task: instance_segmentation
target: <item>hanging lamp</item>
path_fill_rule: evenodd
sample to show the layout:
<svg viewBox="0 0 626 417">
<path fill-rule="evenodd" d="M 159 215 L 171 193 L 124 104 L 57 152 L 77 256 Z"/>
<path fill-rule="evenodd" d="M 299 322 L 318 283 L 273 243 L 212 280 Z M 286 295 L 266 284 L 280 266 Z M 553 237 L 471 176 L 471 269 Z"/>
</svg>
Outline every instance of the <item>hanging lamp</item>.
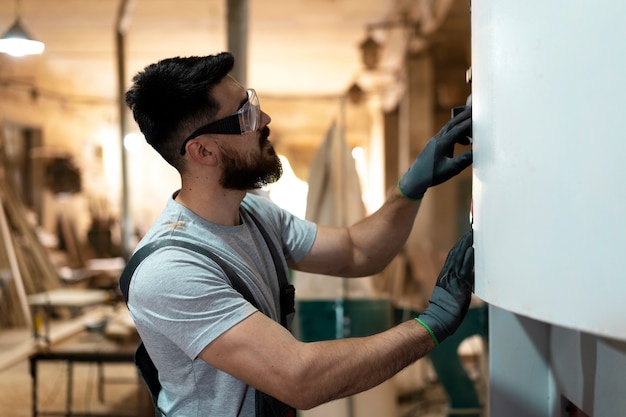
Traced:
<svg viewBox="0 0 626 417">
<path fill-rule="evenodd" d="M 33 39 L 31 35 L 27 32 L 21 23 L 20 18 L 19 0 L 16 0 L 16 15 L 15 20 L 11 27 L 4 33 L 0 39 L 0 52 L 3 53 L 18 57 L 28 55 L 40 54 L 44 51 L 45 47 L 44 43 Z"/>
</svg>

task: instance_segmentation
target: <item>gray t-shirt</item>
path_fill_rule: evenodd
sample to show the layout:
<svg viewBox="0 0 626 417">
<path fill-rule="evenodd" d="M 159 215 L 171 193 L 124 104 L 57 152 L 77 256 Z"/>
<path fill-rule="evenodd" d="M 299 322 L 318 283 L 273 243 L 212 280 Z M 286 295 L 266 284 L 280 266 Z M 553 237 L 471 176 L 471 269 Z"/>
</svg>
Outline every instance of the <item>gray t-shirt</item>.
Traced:
<svg viewBox="0 0 626 417">
<path fill-rule="evenodd" d="M 207 256 L 180 247 L 166 247 L 156 251 L 140 264 L 133 276 L 129 290 L 128 307 L 147 350 L 158 370 L 162 389 L 158 401 L 159 408 L 169 417 L 220 416 L 255 416 L 254 405 L 255 390 L 239 380 L 209 365 L 197 357 L 201 350 L 226 331 L 258 310 L 234 290 L 223 270 Z M 253 221 L 245 210 L 241 211 L 242 225 L 224 226 L 208 222 L 170 198 L 164 210 L 138 245 L 137 249 L 154 240 L 165 238 L 186 240 L 207 248 L 231 265 L 234 271 L 248 287 L 257 301 L 262 312 L 279 322 L 279 285 L 271 253 Z M 264 197 L 248 194 L 245 198 L 246 205 L 263 224 L 277 248 L 281 248 L 288 263 L 300 261 L 311 249 L 317 230 L 313 223 L 301 219 L 280 208 Z"/>
</svg>

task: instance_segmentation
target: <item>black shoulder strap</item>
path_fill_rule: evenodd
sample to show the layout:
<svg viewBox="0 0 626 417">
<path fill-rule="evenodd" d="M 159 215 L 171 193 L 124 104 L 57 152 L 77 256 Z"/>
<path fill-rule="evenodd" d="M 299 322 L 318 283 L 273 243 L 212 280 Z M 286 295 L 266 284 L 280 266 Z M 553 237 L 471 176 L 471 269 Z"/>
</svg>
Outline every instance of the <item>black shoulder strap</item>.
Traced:
<svg viewBox="0 0 626 417">
<path fill-rule="evenodd" d="M 176 246 L 192 250 L 198 253 L 207 255 L 222 268 L 233 285 L 234 289 L 240 293 L 246 300 L 259 309 L 259 306 L 249 289 L 227 263 L 218 256 L 201 246 L 185 241 L 174 239 L 161 239 L 146 245 L 133 254 L 122 272 L 119 281 L 120 289 L 127 304 L 130 282 L 135 270 L 144 259 L 154 251 L 167 246 Z M 285 272 L 283 260 L 265 228 L 252 212 L 248 209 L 244 199 L 242 206 L 252 219 L 262 235 L 271 253 L 277 274 L 280 291 L 280 309 L 281 323 L 284 327 L 289 328 L 295 311 L 295 288 L 290 284 Z"/>
<path fill-rule="evenodd" d="M 251 292 L 229 265 L 224 262 L 221 258 L 208 250 L 192 243 L 175 239 L 162 239 L 142 247 L 131 256 L 119 279 L 120 289 L 127 304 L 130 282 L 134 272 L 141 262 L 154 251 L 165 246 L 176 246 L 186 248 L 205 255 L 212 259 L 222 268 L 237 291 L 250 303 L 259 308 Z M 266 230 L 252 213 L 246 210 L 257 226 L 263 237 L 271 253 L 275 266 L 279 282 L 280 296 L 281 324 L 288 328 L 295 311 L 295 291 L 293 286 L 289 284 L 283 263 L 284 258 L 279 255 L 278 250 L 271 240 Z M 156 416 L 163 416 L 157 404 L 158 397 L 161 387 L 158 377 L 158 371 L 154 365 L 141 340 L 135 355 L 135 362 L 141 376 L 149 389 L 155 409 Z M 255 396 L 256 416 L 295 416 L 295 409 L 257 390 Z"/>
<path fill-rule="evenodd" d="M 250 216 L 256 225 L 263 237 L 266 242 L 269 249 L 275 265 L 280 287 L 283 287 L 289 284 L 288 278 L 287 278 L 283 264 L 283 257 L 279 255 L 278 250 L 272 241 L 268 233 L 265 228 L 255 215 L 248 209 L 245 200 L 241 203 L 245 210 Z"/>
<path fill-rule="evenodd" d="M 280 290 L 280 304 L 281 324 L 290 330 L 295 310 L 295 287 L 291 285 L 285 272 L 284 257 L 280 255 L 277 248 L 273 243 L 266 229 L 258 219 L 248 208 L 245 198 L 242 202 L 242 206 L 252 219 L 262 235 L 271 253 L 277 274 Z"/>
<path fill-rule="evenodd" d="M 223 261 L 220 257 L 200 246 L 189 242 L 175 239 L 161 239 L 143 247 L 133 254 L 122 272 L 119 280 L 120 284 L 120 289 L 127 304 L 128 300 L 128 296 L 130 283 L 135 270 L 144 259 L 153 252 L 163 247 L 170 246 L 175 246 L 185 248 L 207 256 L 215 262 L 222 268 L 233 285 L 234 289 L 238 291 L 245 299 L 259 309 L 256 301 L 247 286 L 243 283 L 238 275 L 234 272 L 230 266 Z"/>
</svg>

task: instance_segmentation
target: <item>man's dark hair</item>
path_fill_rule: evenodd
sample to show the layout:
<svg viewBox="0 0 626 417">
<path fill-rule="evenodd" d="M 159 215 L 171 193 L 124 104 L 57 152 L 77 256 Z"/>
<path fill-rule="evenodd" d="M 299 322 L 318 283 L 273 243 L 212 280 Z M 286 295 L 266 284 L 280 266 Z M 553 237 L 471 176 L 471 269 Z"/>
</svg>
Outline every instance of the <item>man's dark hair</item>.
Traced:
<svg viewBox="0 0 626 417">
<path fill-rule="evenodd" d="M 125 100 L 146 140 L 166 161 L 179 170 L 183 167 L 183 159 L 178 152 L 184 138 L 182 133 L 196 129 L 200 125 L 211 121 L 219 109 L 219 105 L 210 94 L 212 87 L 219 83 L 234 67 L 234 58 L 232 54 L 224 52 L 216 55 L 200 57 L 175 57 L 162 60 L 145 68 L 133 77 L 133 86 L 125 93 Z"/>
</svg>

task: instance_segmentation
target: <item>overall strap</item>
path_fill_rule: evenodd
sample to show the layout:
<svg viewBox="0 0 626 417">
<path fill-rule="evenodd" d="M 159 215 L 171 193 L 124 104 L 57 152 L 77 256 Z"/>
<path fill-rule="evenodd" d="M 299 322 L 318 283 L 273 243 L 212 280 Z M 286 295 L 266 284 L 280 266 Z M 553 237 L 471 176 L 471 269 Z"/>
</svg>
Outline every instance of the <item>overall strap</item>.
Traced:
<svg viewBox="0 0 626 417">
<path fill-rule="evenodd" d="M 289 282 L 284 269 L 283 260 L 284 258 L 280 255 L 276 246 L 271 239 L 266 229 L 258 219 L 247 207 L 248 205 L 242 201 L 242 205 L 245 209 L 246 213 L 248 213 L 256 225 L 263 237 L 271 253 L 272 258 L 275 265 L 277 275 L 279 283 L 279 285 L 281 288 L 289 284 Z"/>
<path fill-rule="evenodd" d="M 207 256 L 219 265 L 232 283 L 234 289 L 238 291 L 245 299 L 257 308 L 260 307 L 249 289 L 231 267 L 218 256 L 206 249 L 193 243 L 176 239 L 160 239 L 144 246 L 132 255 L 121 274 L 119 281 L 120 289 L 127 304 L 130 282 L 136 269 L 146 257 L 158 249 L 168 246 L 182 247 Z M 290 285 L 283 266 L 283 261 L 265 228 L 252 212 L 242 202 L 242 206 L 252 219 L 261 233 L 271 253 L 276 270 L 280 291 L 280 306 L 281 324 L 289 329 L 292 314 L 295 309 L 294 300 L 295 288 Z"/>
<path fill-rule="evenodd" d="M 185 248 L 209 257 L 221 267 L 231 282 L 234 289 L 240 293 L 244 298 L 258 309 L 259 306 L 248 288 L 230 266 L 219 257 L 205 248 L 189 242 L 175 239 L 161 239 L 146 245 L 138 250 L 132 255 L 121 274 L 119 281 L 120 289 L 127 304 L 130 282 L 135 270 L 146 257 L 156 250 L 168 246 L 175 246 Z M 263 237 L 271 253 L 275 266 L 280 288 L 280 306 L 281 324 L 289 329 L 289 325 L 295 313 L 295 291 L 293 286 L 289 284 L 285 271 L 283 260 L 264 227 L 250 211 L 244 209 L 252 218 Z M 161 387 L 158 377 L 158 371 L 154 365 L 141 340 L 135 356 L 135 362 L 143 379 L 149 388 L 157 417 L 162 417 L 163 415 L 158 407 L 157 401 Z M 256 390 L 255 395 L 255 416 L 260 417 L 276 416 L 285 417 L 295 417 L 295 409 L 260 391 Z"/>
<path fill-rule="evenodd" d="M 259 309 L 256 301 L 248 288 L 230 266 L 219 257 L 205 248 L 189 242 L 175 239 L 161 239 L 146 245 L 133 254 L 124 269 L 120 277 L 120 289 L 124 297 L 126 304 L 128 301 L 128 297 L 130 282 L 134 272 L 141 262 L 154 251 L 167 246 L 175 246 L 185 248 L 209 257 L 221 267 L 231 282 L 233 286 L 245 299 Z"/>
<path fill-rule="evenodd" d="M 289 330 L 295 313 L 295 287 L 291 285 L 285 272 L 284 257 L 280 255 L 278 249 L 271 239 L 266 229 L 258 219 L 251 211 L 245 199 L 242 202 L 242 207 L 250 216 L 256 225 L 263 237 L 270 251 L 277 274 L 280 291 L 280 310 L 281 324 Z"/>
</svg>

